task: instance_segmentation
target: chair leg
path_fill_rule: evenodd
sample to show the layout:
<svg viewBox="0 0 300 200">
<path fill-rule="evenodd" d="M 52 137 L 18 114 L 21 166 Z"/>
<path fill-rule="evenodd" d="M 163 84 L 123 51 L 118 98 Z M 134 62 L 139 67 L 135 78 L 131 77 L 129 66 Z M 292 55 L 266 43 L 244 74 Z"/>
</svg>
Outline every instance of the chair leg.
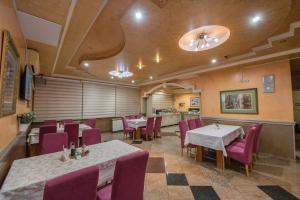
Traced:
<svg viewBox="0 0 300 200">
<path fill-rule="evenodd" d="M 254 162 L 250 163 L 249 168 L 250 173 L 251 172 L 253 168 L 253 163 Z"/>
<path fill-rule="evenodd" d="M 257 159 L 257 157 L 256 153 L 253 153 L 253 161 L 254 163 Z"/>
<path fill-rule="evenodd" d="M 246 163 L 245 168 L 246 175 L 248 178 L 249 174 L 249 168 L 247 164 Z"/>
</svg>

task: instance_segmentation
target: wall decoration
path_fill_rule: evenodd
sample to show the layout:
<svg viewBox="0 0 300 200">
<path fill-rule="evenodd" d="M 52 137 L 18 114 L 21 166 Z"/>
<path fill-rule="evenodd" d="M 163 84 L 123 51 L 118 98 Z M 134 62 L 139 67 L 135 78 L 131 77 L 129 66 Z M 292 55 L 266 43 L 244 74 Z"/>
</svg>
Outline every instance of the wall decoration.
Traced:
<svg viewBox="0 0 300 200">
<path fill-rule="evenodd" d="M 266 75 L 264 76 L 263 77 L 263 83 L 264 89 L 264 93 L 274 93 L 275 91 L 275 76 L 273 75 Z"/>
<path fill-rule="evenodd" d="M 258 107 L 257 90 L 256 88 L 253 88 L 249 89 L 236 90 L 224 91 L 220 91 L 220 97 L 221 113 L 226 113 L 247 114 L 258 114 Z"/>
<path fill-rule="evenodd" d="M 199 107 L 200 105 L 200 98 L 198 97 L 191 97 L 190 100 L 190 107 Z"/>
<path fill-rule="evenodd" d="M 2 45 L 1 62 L 0 73 L 1 73 L 0 92 L 1 96 L 0 101 L 0 116 L 4 116 L 16 113 L 16 103 L 18 94 L 19 78 L 19 55 L 16 47 L 9 32 L 4 30 L 2 33 Z"/>
</svg>

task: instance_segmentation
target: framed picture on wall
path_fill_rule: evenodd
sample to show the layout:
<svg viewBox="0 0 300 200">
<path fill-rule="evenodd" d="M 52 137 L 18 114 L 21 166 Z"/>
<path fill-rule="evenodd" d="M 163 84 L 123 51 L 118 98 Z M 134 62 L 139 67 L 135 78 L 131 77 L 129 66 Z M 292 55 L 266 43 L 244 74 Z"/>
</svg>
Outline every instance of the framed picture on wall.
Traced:
<svg viewBox="0 0 300 200">
<path fill-rule="evenodd" d="M 2 31 L 2 45 L 0 73 L 1 73 L 0 92 L 0 116 L 4 116 L 16 113 L 16 103 L 18 95 L 19 75 L 19 54 L 10 34 L 8 31 Z"/>
<path fill-rule="evenodd" d="M 255 88 L 249 88 L 251 89 L 234 90 L 224 91 L 220 91 L 220 101 L 221 113 L 225 113 L 246 114 L 258 114 L 258 104 L 257 89 Z"/>
<path fill-rule="evenodd" d="M 200 105 L 200 98 L 198 97 L 191 97 L 190 100 L 190 107 L 199 107 Z"/>
</svg>

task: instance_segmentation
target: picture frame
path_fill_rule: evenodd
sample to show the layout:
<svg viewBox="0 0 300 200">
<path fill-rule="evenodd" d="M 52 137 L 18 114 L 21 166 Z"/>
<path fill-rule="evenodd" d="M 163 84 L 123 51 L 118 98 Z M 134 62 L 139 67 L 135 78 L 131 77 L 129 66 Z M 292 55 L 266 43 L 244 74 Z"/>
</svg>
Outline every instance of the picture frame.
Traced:
<svg viewBox="0 0 300 200">
<path fill-rule="evenodd" d="M 198 97 L 191 97 L 190 100 L 190 107 L 199 107 L 200 105 L 200 98 Z"/>
<path fill-rule="evenodd" d="M 16 103 L 18 95 L 19 78 L 20 62 L 19 64 L 20 57 L 11 35 L 8 31 L 4 30 L 2 33 L 2 40 L 1 53 L 0 64 L 1 62 L 0 69 L 0 75 L 1 79 L 0 84 L 0 117 L 1 117 L 13 114 L 16 112 Z"/>
<path fill-rule="evenodd" d="M 258 103 L 257 88 L 248 88 L 250 89 L 230 90 L 224 91 L 220 91 L 220 105 L 221 113 L 230 114 L 258 114 Z"/>
</svg>

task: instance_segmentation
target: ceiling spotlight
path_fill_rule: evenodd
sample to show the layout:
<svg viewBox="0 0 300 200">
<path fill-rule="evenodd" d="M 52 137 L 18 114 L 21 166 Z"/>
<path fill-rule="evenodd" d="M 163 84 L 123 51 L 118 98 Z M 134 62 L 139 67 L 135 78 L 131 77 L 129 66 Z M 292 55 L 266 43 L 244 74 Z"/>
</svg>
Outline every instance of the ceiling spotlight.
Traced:
<svg viewBox="0 0 300 200">
<path fill-rule="evenodd" d="M 148 78 L 151 80 L 154 78 L 151 76 Z"/>
<path fill-rule="evenodd" d="M 143 67 L 142 63 L 143 62 L 139 61 L 138 68 L 139 69 L 141 70 Z"/>
<path fill-rule="evenodd" d="M 261 21 L 262 21 L 262 16 L 260 15 L 255 15 L 255 16 L 251 18 L 251 22 L 252 24 L 256 24 Z"/>
<path fill-rule="evenodd" d="M 132 79 L 131 83 L 135 83 L 134 79 L 133 81 Z"/>
<path fill-rule="evenodd" d="M 89 67 L 89 63 L 88 62 L 84 62 L 83 64 L 85 67 Z"/>
<path fill-rule="evenodd" d="M 212 59 L 211 62 L 213 64 L 215 64 L 217 61 L 217 59 Z"/>
<path fill-rule="evenodd" d="M 159 52 L 158 54 L 157 52 L 156 57 L 155 59 L 157 63 L 159 63 L 161 59 L 159 55 Z"/>
<path fill-rule="evenodd" d="M 109 77 L 112 79 L 114 79 L 114 76 Z"/>
<path fill-rule="evenodd" d="M 138 12 L 135 12 L 135 18 L 138 20 L 142 19 L 143 16 L 141 12 L 140 11 L 136 11 Z"/>
<path fill-rule="evenodd" d="M 214 41 L 215 42 L 217 43 L 219 41 L 218 38 L 215 38 Z"/>
</svg>

